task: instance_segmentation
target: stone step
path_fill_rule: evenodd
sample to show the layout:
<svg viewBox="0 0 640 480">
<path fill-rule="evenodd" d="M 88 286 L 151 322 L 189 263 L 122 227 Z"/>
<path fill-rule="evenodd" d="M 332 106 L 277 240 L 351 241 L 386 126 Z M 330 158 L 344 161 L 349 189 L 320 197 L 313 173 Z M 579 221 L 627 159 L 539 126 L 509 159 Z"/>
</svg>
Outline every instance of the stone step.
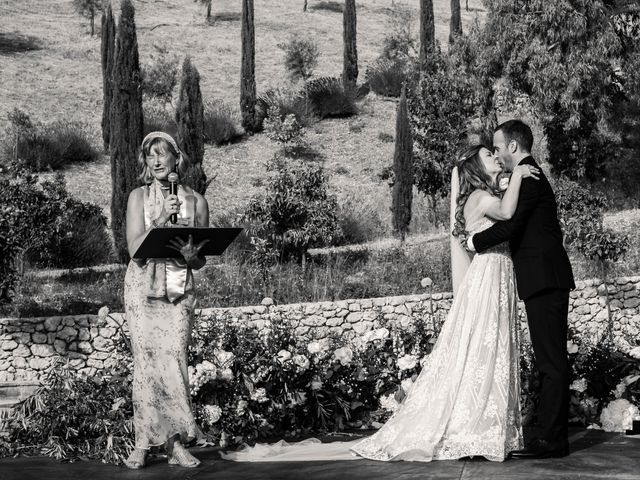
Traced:
<svg viewBox="0 0 640 480">
<path fill-rule="evenodd" d="M 17 381 L 15 382 L 0 382 L 0 401 L 5 400 L 15 400 L 14 403 L 21 400 L 35 392 L 35 391 L 40 384 L 35 381 Z"/>
</svg>

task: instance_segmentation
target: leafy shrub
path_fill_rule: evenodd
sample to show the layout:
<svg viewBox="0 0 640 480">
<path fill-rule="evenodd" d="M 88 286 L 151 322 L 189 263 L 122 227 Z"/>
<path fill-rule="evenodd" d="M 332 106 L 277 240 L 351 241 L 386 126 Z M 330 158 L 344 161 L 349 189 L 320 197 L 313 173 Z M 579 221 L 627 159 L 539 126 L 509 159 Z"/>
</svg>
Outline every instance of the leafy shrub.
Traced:
<svg viewBox="0 0 640 480">
<path fill-rule="evenodd" d="M 269 163 L 268 168 L 273 174 L 270 179 L 265 194 L 256 196 L 251 199 L 245 213 L 245 221 L 251 224 L 250 233 L 270 241 L 273 247 L 284 257 L 300 257 L 307 248 L 330 245 L 340 236 L 340 232 L 337 217 L 337 203 L 335 197 L 327 192 L 327 180 L 322 166 L 307 165 L 293 160 L 284 161 L 277 158 Z"/>
<path fill-rule="evenodd" d="M 144 135 L 154 131 L 163 131 L 175 137 L 177 134 L 177 125 L 171 111 L 166 108 L 160 101 L 147 99 L 143 104 L 144 120 L 144 127 L 143 129 Z"/>
<path fill-rule="evenodd" d="M 0 301 L 8 301 L 17 290 L 24 270 L 24 263 L 26 255 L 42 246 L 47 240 L 55 234 L 56 223 L 62 212 L 62 199 L 64 195 L 64 188 L 59 182 L 51 181 L 40 182 L 37 177 L 21 169 L 13 177 L 7 176 L 0 179 L 0 188 L 6 197 L 0 209 L 0 245 L 2 249 L 2 258 L 0 276 Z"/>
<path fill-rule="evenodd" d="M 204 107 L 204 134 L 205 142 L 212 144 L 219 145 L 232 141 L 242 134 L 239 127 L 240 121 L 237 112 L 227 104 L 220 100 L 210 100 L 205 102 Z"/>
<path fill-rule="evenodd" d="M 83 202 L 68 196 L 63 200 L 62 214 L 58 217 L 54 235 L 47 238 L 43 246 L 28 256 L 31 262 L 43 267 L 71 268 L 92 266 L 106 263 L 111 259 L 112 249 L 112 241 L 107 228 L 107 221 L 100 207 L 94 204 Z"/>
<path fill-rule="evenodd" d="M 13 455 L 18 453 L 30 455 L 46 455 L 60 460 L 97 459 L 107 463 L 120 464 L 134 446 L 134 435 L 132 418 L 131 383 L 132 376 L 130 362 L 125 360 L 117 363 L 112 374 L 100 373 L 93 378 L 79 373 L 60 360 L 49 372 L 35 393 L 20 403 L 10 421 L 9 437 L 0 448 L 0 456 Z"/>
<path fill-rule="evenodd" d="M 567 244 L 575 248 L 588 258 L 604 262 L 617 261 L 628 250 L 629 244 L 628 237 L 619 235 L 603 226 L 603 211 L 607 204 L 605 197 L 597 194 L 581 185 L 564 177 L 560 177 L 555 183 L 556 192 L 560 220 Z"/>
<path fill-rule="evenodd" d="M 389 97 L 399 97 L 404 83 L 408 80 L 412 74 L 411 64 L 406 59 L 400 58 L 390 59 L 380 58 L 367 68 L 365 75 L 366 81 L 370 86 L 371 90 L 377 94 Z"/>
<path fill-rule="evenodd" d="M 346 199 L 340 206 L 338 214 L 339 222 L 342 233 L 339 243 L 343 245 L 350 244 L 364 243 L 382 236 L 387 233 L 387 228 L 377 209 L 378 206 L 370 202 L 364 201 L 360 198 L 352 197 Z"/>
<path fill-rule="evenodd" d="M 294 38 L 285 44 L 278 45 L 285 53 L 285 66 L 292 80 L 295 81 L 301 79 L 306 82 L 312 75 L 313 71 L 317 65 L 319 53 L 317 44 L 312 40 L 301 38 Z"/>
<path fill-rule="evenodd" d="M 89 162 L 95 160 L 99 157 L 99 153 L 92 143 L 90 132 L 86 125 L 78 122 L 63 120 L 55 121 L 49 124 L 32 123 L 27 114 L 16 110 L 10 117 L 12 134 L 5 136 L 2 144 L 1 155 L 1 160 L 4 165 L 8 165 L 17 157 L 19 163 L 34 172 L 60 169 L 74 162 Z M 13 122 L 20 122 L 19 126 Z"/>
<path fill-rule="evenodd" d="M 304 128 L 297 120 L 294 114 L 289 114 L 283 119 L 281 117 L 277 106 L 270 106 L 267 117 L 264 122 L 264 127 L 267 134 L 272 140 L 277 142 L 283 146 L 285 152 L 300 146 L 303 142 L 303 137 L 305 133 Z"/>
<path fill-rule="evenodd" d="M 306 127 L 315 122 L 315 115 L 312 107 L 303 94 L 287 89 L 281 88 L 269 90 L 258 97 L 256 104 L 256 124 L 261 130 L 263 127 L 263 123 L 268 114 L 270 108 L 275 107 L 279 112 L 281 120 L 290 114 L 293 114 L 300 125 Z"/>
<path fill-rule="evenodd" d="M 229 22 L 240 21 L 242 16 L 240 12 L 222 12 L 213 15 L 210 23 L 214 23 L 219 21 L 222 22 Z"/>
<path fill-rule="evenodd" d="M 305 84 L 304 93 L 314 111 L 320 118 L 337 117 L 348 117 L 358 112 L 355 103 L 355 92 L 345 91 L 342 83 L 340 79 L 332 77 L 323 77 L 309 81 Z"/>
<path fill-rule="evenodd" d="M 311 5 L 310 10 L 325 10 L 338 13 L 343 13 L 344 8 L 344 4 L 340 2 L 332 0 L 321 0 Z"/>
<path fill-rule="evenodd" d="M 411 28 L 414 18 L 414 13 L 412 9 L 404 5 L 397 4 L 391 8 L 391 21 L 392 25 L 391 32 L 383 38 L 383 47 L 381 57 L 388 60 L 401 59 L 405 59 L 417 56 L 417 38 L 412 33 Z"/>
<path fill-rule="evenodd" d="M 155 97 L 166 102 L 171 102 L 173 91 L 177 82 L 178 58 L 174 55 L 170 56 L 166 47 L 161 47 L 155 46 L 157 53 L 151 57 L 151 63 L 141 66 L 142 87 L 143 93 L 151 97 Z"/>
</svg>

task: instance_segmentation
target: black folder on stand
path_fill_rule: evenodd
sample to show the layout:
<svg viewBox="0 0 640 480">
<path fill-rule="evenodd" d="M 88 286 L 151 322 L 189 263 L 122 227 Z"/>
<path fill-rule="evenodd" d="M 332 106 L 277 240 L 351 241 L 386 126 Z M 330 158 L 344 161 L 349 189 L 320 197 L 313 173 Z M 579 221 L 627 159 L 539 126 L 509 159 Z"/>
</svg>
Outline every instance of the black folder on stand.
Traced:
<svg viewBox="0 0 640 480">
<path fill-rule="evenodd" d="M 190 227 L 159 227 L 151 230 L 132 258 L 181 258 L 182 256 L 180 252 L 168 247 L 170 240 L 179 238 L 187 242 L 190 234 L 193 238 L 193 244 L 196 245 L 206 239 L 210 240 L 200 249 L 200 255 L 221 255 L 243 229 L 239 228 Z"/>
</svg>

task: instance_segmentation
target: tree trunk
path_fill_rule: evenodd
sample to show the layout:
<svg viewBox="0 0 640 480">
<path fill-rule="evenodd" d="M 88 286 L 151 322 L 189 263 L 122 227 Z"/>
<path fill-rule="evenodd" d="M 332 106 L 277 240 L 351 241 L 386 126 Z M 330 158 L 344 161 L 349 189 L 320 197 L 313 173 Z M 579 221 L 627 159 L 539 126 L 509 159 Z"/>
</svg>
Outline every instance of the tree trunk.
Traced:
<svg viewBox="0 0 640 480">
<path fill-rule="evenodd" d="M 90 23 L 91 31 L 90 35 L 93 37 L 95 32 L 94 23 L 95 16 L 95 12 L 93 10 L 91 13 L 90 19 Z"/>
<path fill-rule="evenodd" d="M 358 72 L 358 64 L 356 40 L 357 21 L 356 14 L 356 7 L 355 0 L 346 0 L 343 15 L 343 39 L 344 43 L 343 66 L 343 85 L 345 90 L 355 90 L 357 82 Z"/>
<path fill-rule="evenodd" d="M 419 61 L 422 66 L 430 56 L 435 47 L 435 28 L 434 19 L 433 0 L 420 0 L 420 42 Z"/>
<path fill-rule="evenodd" d="M 207 12 L 206 17 L 207 21 L 210 21 L 211 16 L 212 2 L 211 0 L 207 3 Z"/>
<path fill-rule="evenodd" d="M 112 11 L 111 4 L 108 4 L 107 8 L 102 16 L 101 45 L 101 62 L 103 81 L 103 97 L 102 128 L 103 145 L 105 152 L 109 152 L 110 132 L 110 111 L 113 94 L 112 80 L 115 45 L 115 24 Z"/>
<path fill-rule="evenodd" d="M 451 16 L 450 27 L 449 42 L 450 44 L 454 43 L 456 37 L 460 36 L 462 33 L 461 17 L 460 4 L 460 0 L 451 0 Z"/>
<path fill-rule="evenodd" d="M 304 0 L 303 11 L 303 12 L 307 12 L 308 4 L 308 0 Z"/>
<path fill-rule="evenodd" d="M 242 121 L 242 125 L 246 132 L 252 134 L 255 129 L 256 82 L 255 81 L 255 43 L 254 20 L 254 5 L 253 0 L 243 0 L 242 5 L 242 19 L 241 42 L 242 46 L 241 65 L 241 81 L 240 104 Z"/>
</svg>

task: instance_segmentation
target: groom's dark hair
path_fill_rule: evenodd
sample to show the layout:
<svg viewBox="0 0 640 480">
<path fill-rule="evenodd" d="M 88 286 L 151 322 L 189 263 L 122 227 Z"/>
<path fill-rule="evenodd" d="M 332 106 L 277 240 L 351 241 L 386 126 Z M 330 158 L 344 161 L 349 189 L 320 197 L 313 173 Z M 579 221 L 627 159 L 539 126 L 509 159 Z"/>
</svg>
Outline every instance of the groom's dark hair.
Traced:
<svg viewBox="0 0 640 480">
<path fill-rule="evenodd" d="M 514 140 L 518 143 L 520 149 L 527 153 L 531 152 L 533 144 L 533 135 L 530 127 L 525 123 L 520 120 L 515 119 L 504 122 L 496 128 L 496 131 L 502 131 L 507 144 Z"/>
</svg>

